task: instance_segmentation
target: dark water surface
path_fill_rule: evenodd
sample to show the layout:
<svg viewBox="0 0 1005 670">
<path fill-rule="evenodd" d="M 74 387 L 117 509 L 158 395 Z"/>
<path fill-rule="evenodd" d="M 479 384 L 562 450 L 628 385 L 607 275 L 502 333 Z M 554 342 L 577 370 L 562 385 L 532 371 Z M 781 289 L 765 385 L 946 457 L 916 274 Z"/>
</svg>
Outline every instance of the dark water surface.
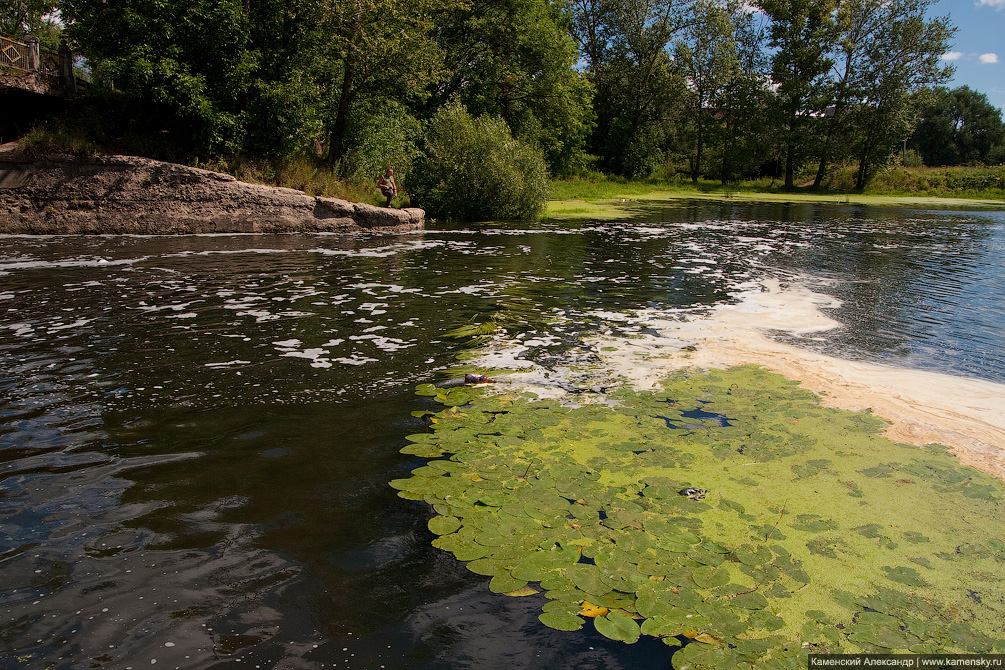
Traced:
<svg viewBox="0 0 1005 670">
<path fill-rule="evenodd" d="M 547 363 L 597 327 L 600 312 L 708 307 L 771 277 L 800 282 L 845 302 L 828 313 L 845 326 L 802 344 L 847 357 L 1005 382 L 1005 212 L 973 213 L 811 205 L 742 206 L 727 203 L 669 206 L 629 223 L 440 228 L 406 234 L 150 237 L 0 237 L 0 668 L 560 668 L 668 668 L 669 649 L 655 639 L 630 646 L 606 640 L 587 626 L 576 634 L 550 630 L 537 622 L 540 600 L 491 595 L 485 579 L 430 545 L 427 506 L 398 498 L 387 484 L 421 463 L 399 453 L 406 435 L 424 429 L 411 412 L 428 406 L 411 391 L 417 383 L 441 380 L 466 343 L 446 333 L 465 324 L 494 322 L 527 344 L 527 357 Z"/>
</svg>

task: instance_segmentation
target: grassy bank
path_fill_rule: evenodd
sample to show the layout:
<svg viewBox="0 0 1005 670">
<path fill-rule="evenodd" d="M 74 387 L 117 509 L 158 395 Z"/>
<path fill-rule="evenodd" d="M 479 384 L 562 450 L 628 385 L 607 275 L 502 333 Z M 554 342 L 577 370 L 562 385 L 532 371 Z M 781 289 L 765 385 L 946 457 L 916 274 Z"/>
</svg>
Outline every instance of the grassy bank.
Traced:
<svg viewBox="0 0 1005 670">
<path fill-rule="evenodd" d="M 727 185 L 711 180 L 701 180 L 696 184 L 684 179 L 629 180 L 602 175 L 550 182 L 550 198 L 543 217 L 553 219 L 623 219 L 639 214 L 653 203 L 681 199 L 727 199 L 768 202 L 824 202 L 938 208 L 1005 209 L 1005 166 L 992 167 L 909 168 L 895 167 L 877 176 L 864 192 L 854 191 L 854 168 L 842 168 L 832 173 L 824 189 L 814 190 L 806 182 L 794 191 L 785 191 L 780 180 L 768 178 Z M 373 184 L 349 182 L 322 159 L 307 157 L 274 160 L 236 155 L 191 162 L 192 166 L 230 174 L 245 182 L 292 188 L 313 195 L 374 204 L 383 203 Z M 99 145 L 89 140 L 78 130 L 60 122 L 39 127 L 18 140 L 21 149 L 39 156 L 52 152 L 86 155 L 116 152 L 115 147 Z M 394 201 L 394 207 L 410 206 L 405 182 L 405 193 Z"/>
<path fill-rule="evenodd" d="M 612 178 L 558 180 L 551 182 L 551 196 L 545 216 L 549 218 L 580 218 L 618 219 L 633 216 L 649 203 L 679 199 L 729 199 L 765 202 L 823 202 L 916 207 L 986 209 L 1005 209 L 1005 167 L 902 168 L 898 167 L 881 174 L 863 193 L 852 190 L 853 174 L 851 170 L 838 171 L 832 177 L 827 188 L 816 190 L 807 185 L 786 192 L 778 180 L 763 179 L 725 186 L 716 181 L 701 180 L 697 183 L 661 180 L 627 180 Z"/>
</svg>

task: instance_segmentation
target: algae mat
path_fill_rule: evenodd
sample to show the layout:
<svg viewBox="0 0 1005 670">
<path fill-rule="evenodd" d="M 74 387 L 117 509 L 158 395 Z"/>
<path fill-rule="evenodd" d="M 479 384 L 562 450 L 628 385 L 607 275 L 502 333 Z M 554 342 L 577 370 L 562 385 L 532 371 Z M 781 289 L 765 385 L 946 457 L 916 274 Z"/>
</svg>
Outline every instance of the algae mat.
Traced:
<svg viewBox="0 0 1005 670">
<path fill-rule="evenodd" d="M 404 498 L 428 501 L 438 514 L 428 522 L 436 546 L 452 553 L 475 573 L 487 576 L 492 591 L 515 596 L 544 592 L 541 622 L 564 631 L 592 625 L 605 636 L 631 644 L 646 634 L 681 648 L 673 655 L 674 668 L 805 667 L 808 653 L 895 652 L 1005 652 L 1005 533 L 1001 526 L 1005 488 L 1001 481 L 957 461 L 940 446 L 921 448 L 895 443 L 879 435 L 885 423 L 870 414 L 824 408 L 816 396 L 783 377 L 750 365 L 713 372 L 679 371 L 652 392 L 625 388 L 564 403 L 496 389 L 419 387 L 447 407 L 431 417 L 432 432 L 412 436 L 404 452 L 431 459 L 408 478 L 390 482 Z"/>
</svg>

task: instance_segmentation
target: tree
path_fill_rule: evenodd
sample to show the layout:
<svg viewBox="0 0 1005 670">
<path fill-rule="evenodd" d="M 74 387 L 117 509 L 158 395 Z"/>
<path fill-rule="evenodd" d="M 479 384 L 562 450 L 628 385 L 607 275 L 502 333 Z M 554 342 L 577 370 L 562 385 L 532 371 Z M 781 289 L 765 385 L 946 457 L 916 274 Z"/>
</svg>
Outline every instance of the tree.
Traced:
<svg viewBox="0 0 1005 670">
<path fill-rule="evenodd" d="M 879 38 L 879 32 L 887 13 L 884 9 L 885 0 L 850 0 L 837 6 L 836 27 L 839 34 L 836 41 L 831 78 L 826 84 L 827 106 L 828 114 L 819 122 L 824 129 L 822 143 L 820 147 L 818 168 L 813 185 L 814 189 L 820 187 L 842 135 L 847 129 L 847 109 L 861 93 L 862 76 L 867 67 L 865 60 L 870 44 Z"/>
<path fill-rule="evenodd" d="M 255 55 L 247 48 L 248 22 L 243 4 L 237 0 L 64 0 L 61 11 L 69 34 L 97 72 L 113 82 L 131 108 L 129 117 L 155 127 L 146 129 L 173 132 L 175 144 L 190 145 L 195 152 L 212 153 L 239 148 L 243 131 L 242 108 L 250 76 L 255 66 Z"/>
<path fill-rule="evenodd" d="M 312 70 L 310 74 L 318 84 L 324 111 L 324 127 L 329 150 L 329 163 L 339 165 L 346 152 L 347 129 L 354 104 L 383 99 L 403 101 L 424 95 L 427 85 L 438 77 L 442 69 L 443 53 L 435 42 L 429 39 L 437 16 L 458 4 L 458 0 L 313 0 L 305 16 L 310 35 L 305 46 L 311 52 Z"/>
<path fill-rule="evenodd" d="M 58 25 L 55 20 L 56 11 L 58 7 L 58 0 L 5 0 L 0 5 L 0 35 L 16 38 L 29 35 L 34 35 L 43 39 L 58 33 Z"/>
<path fill-rule="evenodd" d="M 569 34 L 571 17 L 561 5 L 551 0 L 473 0 L 470 5 L 456 9 L 446 16 L 433 36 L 446 54 L 446 78 L 435 83 L 428 107 L 435 109 L 456 98 L 475 116 L 486 114 L 503 117 L 516 136 L 539 145 L 543 150 L 553 174 L 571 174 L 582 164 L 585 142 L 593 123 L 592 88 L 584 76 L 575 69 L 578 57 L 576 45 Z"/>
<path fill-rule="evenodd" d="M 287 157 L 297 155 L 316 155 L 325 137 L 324 88 L 314 75 L 312 40 L 314 36 L 310 4 L 290 2 L 286 0 L 245 0 L 249 18 L 249 49 L 257 55 L 256 70 L 251 78 L 248 96 L 244 149 L 256 155 Z"/>
<path fill-rule="evenodd" d="M 777 99 L 782 123 L 785 129 L 785 189 L 793 189 L 796 166 L 808 150 L 811 138 L 807 131 L 810 120 L 822 112 L 821 89 L 825 75 L 831 68 L 832 62 L 828 55 L 834 43 L 836 33 L 833 12 L 837 0 L 758 0 L 757 5 L 771 20 L 769 46 L 777 50 L 771 60 L 773 81 L 777 87 Z"/>
<path fill-rule="evenodd" d="M 581 0 L 573 6 L 573 30 L 587 58 L 587 72 L 595 88 L 595 108 L 597 112 L 597 125 L 593 136 L 592 149 L 602 157 L 605 166 L 617 173 L 632 176 L 649 173 L 662 161 L 663 153 L 673 134 L 683 84 L 679 72 L 673 66 L 669 50 L 686 22 L 690 0 Z"/>
<path fill-rule="evenodd" d="M 991 105 L 986 95 L 964 86 L 955 89 L 937 88 L 928 93 L 928 102 L 922 105 L 919 114 L 920 120 L 907 145 L 918 151 L 926 165 L 932 166 L 974 163 L 988 163 L 1001 156 L 1005 143 L 1005 126 L 1002 121 L 1002 111 Z"/>
<path fill-rule="evenodd" d="M 878 39 L 869 46 L 866 61 L 869 65 L 863 75 L 865 95 L 857 110 L 859 133 L 857 152 L 859 166 L 855 185 L 861 191 L 879 169 L 891 160 L 894 152 L 912 132 L 914 120 L 913 94 L 925 86 L 943 81 L 951 75 L 951 68 L 940 66 L 940 57 L 945 51 L 954 30 L 947 19 L 925 20 L 929 0 L 889 0 L 888 6 L 890 13 L 880 29 Z"/>
<path fill-rule="evenodd" d="M 737 2 L 728 5 L 734 27 L 734 40 L 737 46 L 738 66 L 722 92 L 719 104 L 722 115 L 722 149 L 720 179 L 723 185 L 740 176 L 759 172 L 762 165 L 773 152 L 775 133 L 766 111 L 769 107 L 770 95 L 765 85 L 769 68 L 767 55 L 764 49 L 765 31 L 761 21 Z"/>
<path fill-rule="evenodd" d="M 685 98 L 692 129 L 691 178 L 693 183 L 697 183 L 701 169 L 704 145 L 707 140 L 707 127 L 716 117 L 716 104 L 728 83 L 736 78 L 739 67 L 735 29 L 729 9 L 711 0 L 699 0 L 692 6 L 693 18 L 682 32 L 682 38 L 677 42 L 675 50 L 675 63 L 682 70 L 687 89 Z"/>
<path fill-rule="evenodd" d="M 831 79 L 829 83 L 829 115 L 820 123 L 825 128 L 814 187 L 820 186 L 835 152 L 845 148 L 846 152 L 857 148 L 860 167 L 857 183 L 861 189 L 878 166 L 886 160 L 890 151 L 910 133 L 912 95 L 922 87 L 945 80 L 951 70 L 940 66 L 939 58 L 945 51 L 952 32 L 947 19 L 926 20 L 925 15 L 932 0 L 849 0 L 840 4 L 837 14 L 838 37 Z"/>
</svg>

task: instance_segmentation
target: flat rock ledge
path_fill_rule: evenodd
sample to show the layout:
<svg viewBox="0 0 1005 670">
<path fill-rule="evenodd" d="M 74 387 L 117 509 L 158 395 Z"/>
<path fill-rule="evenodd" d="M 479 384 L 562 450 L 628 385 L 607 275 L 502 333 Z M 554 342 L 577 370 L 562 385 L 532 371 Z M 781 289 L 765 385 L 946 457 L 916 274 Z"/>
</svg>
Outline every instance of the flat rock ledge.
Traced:
<svg viewBox="0 0 1005 670">
<path fill-rule="evenodd" d="M 0 234 L 173 234 L 228 233 L 348 232 L 364 230 L 401 231 L 423 228 L 425 211 L 415 208 L 391 209 L 330 198 L 310 196 L 301 191 L 240 182 L 230 175 L 137 157 L 108 155 L 84 158 L 54 155 L 35 160 L 16 150 L 0 152 Z"/>
</svg>

